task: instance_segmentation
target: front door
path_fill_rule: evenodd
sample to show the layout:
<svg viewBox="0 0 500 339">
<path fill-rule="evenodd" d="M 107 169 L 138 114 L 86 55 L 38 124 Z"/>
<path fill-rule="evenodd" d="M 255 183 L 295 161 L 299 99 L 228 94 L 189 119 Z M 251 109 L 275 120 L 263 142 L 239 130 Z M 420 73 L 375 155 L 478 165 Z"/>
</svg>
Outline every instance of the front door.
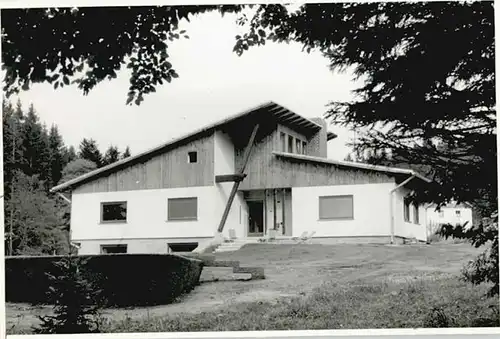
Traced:
<svg viewBox="0 0 500 339">
<path fill-rule="evenodd" d="M 264 236 L 264 201 L 247 201 L 247 204 L 249 213 L 248 236 Z"/>
</svg>

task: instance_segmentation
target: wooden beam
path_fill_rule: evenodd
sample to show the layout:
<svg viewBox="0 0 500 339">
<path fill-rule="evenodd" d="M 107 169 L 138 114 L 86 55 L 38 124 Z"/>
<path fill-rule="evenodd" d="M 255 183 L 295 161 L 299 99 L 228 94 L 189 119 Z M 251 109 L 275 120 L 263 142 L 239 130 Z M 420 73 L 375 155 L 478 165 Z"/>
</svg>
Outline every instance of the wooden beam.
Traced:
<svg viewBox="0 0 500 339">
<path fill-rule="evenodd" d="M 276 189 L 273 189 L 273 212 L 274 224 L 273 229 L 276 230 L 277 230 L 277 202 Z"/>
<path fill-rule="evenodd" d="M 224 211 L 218 228 L 218 232 L 220 233 L 222 232 L 230 210 L 233 201 L 239 187 L 240 181 L 233 182 L 234 183 Z M 259 128 L 259 124 L 256 124 L 253 130 L 245 150 L 242 166 L 237 174 L 243 175 L 247 164 L 249 159 L 250 154 L 254 144 L 256 135 Z"/>
<path fill-rule="evenodd" d="M 244 174 L 229 174 L 227 175 L 216 175 L 215 178 L 216 183 L 227 182 L 236 182 L 241 181 L 248 175 Z"/>
<path fill-rule="evenodd" d="M 286 203 L 285 205 L 286 197 L 286 190 L 287 189 L 283 188 L 282 193 L 282 235 L 285 235 L 286 230 L 285 227 L 285 216 L 286 214 L 285 209 Z"/>
<path fill-rule="evenodd" d="M 66 202 L 71 205 L 71 200 L 69 199 L 61 193 L 58 193 L 56 194 Z"/>
</svg>

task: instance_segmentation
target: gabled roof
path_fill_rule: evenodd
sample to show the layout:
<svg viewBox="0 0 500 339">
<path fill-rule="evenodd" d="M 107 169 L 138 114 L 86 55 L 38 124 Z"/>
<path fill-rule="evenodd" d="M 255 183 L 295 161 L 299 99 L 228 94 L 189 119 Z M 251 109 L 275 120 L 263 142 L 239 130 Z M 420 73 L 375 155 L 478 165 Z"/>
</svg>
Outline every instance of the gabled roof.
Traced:
<svg viewBox="0 0 500 339">
<path fill-rule="evenodd" d="M 276 103 L 270 101 L 239 113 L 209 125 L 183 136 L 174 139 L 148 150 L 127 158 L 118 161 L 114 163 L 95 170 L 78 177 L 56 186 L 51 189 L 51 193 L 72 188 L 94 179 L 100 176 L 106 175 L 115 171 L 131 165 L 158 153 L 175 147 L 187 139 L 193 138 L 221 127 L 238 119 L 260 111 L 265 111 L 275 117 L 278 122 L 312 132 L 319 131 L 323 126 L 294 112 Z M 327 140 L 335 139 L 337 135 L 331 132 L 327 132 Z"/>
<path fill-rule="evenodd" d="M 409 169 L 398 168 L 392 167 L 383 166 L 354 162 L 346 161 L 342 161 L 331 159 L 313 156 L 303 155 L 290 153 L 280 152 L 273 152 L 273 154 L 280 157 L 304 161 L 327 164 L 339 166 L 369 170 L 382 172 L 396 174 L 402 174 L 411 175 L 416 177 L 430 184 L 431 180 L 413 170 Z"/>
</svg>

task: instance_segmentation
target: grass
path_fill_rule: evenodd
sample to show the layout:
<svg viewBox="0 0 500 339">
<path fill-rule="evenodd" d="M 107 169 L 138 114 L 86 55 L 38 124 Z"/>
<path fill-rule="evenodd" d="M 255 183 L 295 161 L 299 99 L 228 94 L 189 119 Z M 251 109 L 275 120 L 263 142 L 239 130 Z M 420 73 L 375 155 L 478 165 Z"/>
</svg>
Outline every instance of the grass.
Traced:
<svg viewBox="0 0 500 339">
<path fill-rule="evenodd" d="M 458 280 L 460 269 L 480 251 L 466 244 L 439 243 L 431 245 L 384 246 L 368 245 L 282 245 L 262 244 L 248 245 L 233 253 L 221 253 L 216 256 L 224 260 L 238 260 L 244 265 L 265 267 L 266 280 L 243 282 L 219 282 L 202 284 L 175 304 L 146 308 L 105 310 L 105 331 L 115 332 L 196 331 L 325 329 L 389 328 L 488 326 L 500 326 L 495 310 L 498 300 L 484 297 L 488 286 L 473 286 Z M 26 333 L 34 322 L 27 315 L 44 310 L 18 309 L 24 305 L 7 304 L 7 321 L 9 333 Z"/>
</svg>

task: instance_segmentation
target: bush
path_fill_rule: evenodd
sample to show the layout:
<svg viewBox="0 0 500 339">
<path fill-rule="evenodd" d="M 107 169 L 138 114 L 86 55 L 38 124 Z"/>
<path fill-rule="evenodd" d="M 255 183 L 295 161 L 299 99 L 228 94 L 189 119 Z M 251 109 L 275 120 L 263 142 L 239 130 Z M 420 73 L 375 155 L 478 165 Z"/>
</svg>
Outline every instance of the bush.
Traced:
<svg viewBox="0 0 500 339">
<path fill-rule="evenodd" d="M 116 307 L 154 305 L 170 303 L 182 294 L 190 291 L 198 284 L 203 266 L 201 261 L 168 254 L 153 255 L 149 254 L 113 254 L 103 255 L 77 256 L 85 260 L 85 264 L 81 267 L 83 276 L 93 283 L 102 290 L 108 306 L 118 306 Z M 46 294 L 52 284 L 45 272 L 54 272 L 57 267 L 53 264 L 61 260 L 64 256 L 42 257 L 7 257 L 5 263 L 6 271 L 6 302 L 26 302 L 34 304 L 51 304 Z"/>
<path fill-rule="evenodd" d="M 100 310 L 105 303 L 102 297 L 102 291 L 85 277 L 81 269 L 85 264 L 85 260 L 80 257 L 71 256 L 67 256 L 55 263 L 56 268 L 54 274 L 47 273 L 51 283 L 51 286 L 47 294 L 50 303 L 54 305 L 54 315 L 39 316 L 42 325 L 33 329 L 35 333 L 44 334 L 100 333 L 99 322 Z"/>
</svg>

